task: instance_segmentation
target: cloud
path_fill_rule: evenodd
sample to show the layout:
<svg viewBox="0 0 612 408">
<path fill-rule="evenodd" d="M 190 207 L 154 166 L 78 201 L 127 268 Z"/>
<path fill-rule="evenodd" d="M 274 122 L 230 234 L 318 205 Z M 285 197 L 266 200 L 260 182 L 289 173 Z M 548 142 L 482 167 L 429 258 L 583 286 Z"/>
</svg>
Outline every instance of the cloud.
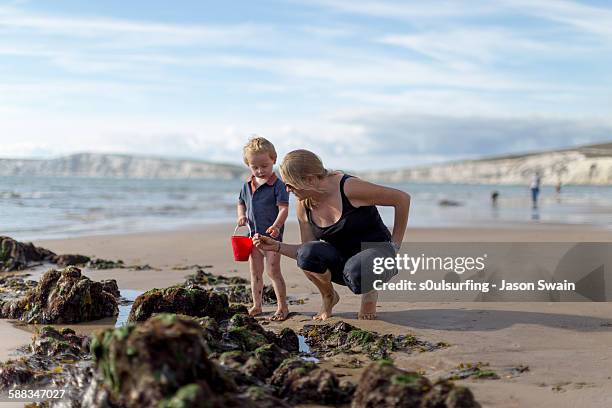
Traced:
<svg viewBox="0 0 612 408">
<path fill-rule="evenodd" d="M 376 113 L 343 118 L 342 122 L 357 127 L 368 141 L 368 151 L 370 155 L 382 157 L 390 153 L 412 157 L 437 155 L 449 159 L 498 155 L 535 150 L 553 149 L 612 140 L 612 120 L 566 119 L 550 117 L 493 117 L 418 115 L 408 112 L 403 114 L 392 114 Z"/>
<path fill-rule="evenodd" d="M 609 10 L 566 1 L 529 3 L 521 0 L 418 3 L 397 1 L 295 0 L 301 13 L 305 7 L 322 18 L 312 20 L 293 15 L 291 20 L 269 18 L 264 22 L 233 15 L 224 20 L 232 23 L 195 24 L 148 21 L 146 13 L 138 20 L 71 14 L 30 12 L 27 3 L 0 8 L 0 54 L 3 60 L 0 94 L 0 154 L 47 155 L 87 150 L 179 156 L 240 163 L 240 150 L 248 135 L 257 133 L 275 140 L 280 153 L 302 147 L 317 151 L 331 167 L 363 169 L 440 161 L 469 156 L 595 142 L 608 137 L 610 124 L 596 119 L 610 111 L 609 74 L 604 68 L 610 61 Z"/>
</svg>

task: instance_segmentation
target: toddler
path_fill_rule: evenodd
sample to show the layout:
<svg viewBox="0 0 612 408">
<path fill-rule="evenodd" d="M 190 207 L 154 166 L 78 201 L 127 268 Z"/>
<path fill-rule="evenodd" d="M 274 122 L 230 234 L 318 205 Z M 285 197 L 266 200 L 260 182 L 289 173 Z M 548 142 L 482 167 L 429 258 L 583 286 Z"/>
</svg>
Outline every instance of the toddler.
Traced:
<svg viewBox="0 0 612 408">
<path fill-rule="evenodd" d="M 288 213 L 288 193 L 284 184 L 273 171 L 273 166 L 276 162 L 277 156 L 274 145 L 263 137 L 254 137 L 243 148 L 243 158 L 245 163 L 251 171 L 251 175 L 244 184 L 240 192 L 237 208 L 237 225 L 242 226 L 249 224 L 252 234 L 258 233 L 262 235 L 267 235 L 277 240 L 282 241 L 284 226 Z M 262 251 L 254 247 L 249 260 L 253 306 L 248 310 L 251 316 L 262 314 L 263 269 L 265 260 L 267 273 L 271 279 L 277 300 L 277 309 L 271 320 L 279 321 L 287 319 L 288 311 L 286 295 L 286 286 L 280 270 L 280 254 L 273 251 Z"/>
</svg>

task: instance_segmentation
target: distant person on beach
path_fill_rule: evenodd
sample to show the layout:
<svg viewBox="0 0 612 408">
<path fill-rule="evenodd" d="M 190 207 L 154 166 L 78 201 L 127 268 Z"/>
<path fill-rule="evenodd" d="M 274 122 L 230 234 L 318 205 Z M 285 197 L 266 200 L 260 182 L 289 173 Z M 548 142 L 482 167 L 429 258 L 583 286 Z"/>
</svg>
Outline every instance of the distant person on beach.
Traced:
<svg viewBox="0 0 612 408">
<path fill-rule="evenodd" d="M 331 282 L 346 286 L 354 293 L 362 295 L 358 318 L 363 319 L 375 319 L 378 295 L 367 278 L 362 279 L 362 269 L 372 271 L 373 257 L 394 257 L 399 249 L 407 224 L 410 202 L 410 196 L 402 191 L 370 183 L 341 172 L 327 170 L 318 156 L 308 150 L 295 150 L 286 155 L 280 167 L 280 172 L 288 191 L 294 193 L 298 201 L 296 209 L 302 244 L 287 244 L 257 233 L 253 240 L 256 247 L 269 251 L 274 251 L 297 260 L 297 264 L 320 291 L 322 298 L 321 310 L 313 319 L 324 320 L 332 316 L 332 310 L 339 300 L 339 296 Z M 392 235 L 382 220 L 375 205 L 395 207 L 395 215 Z M 389 271 L 375 278 L 387 281 L 398 271 Z M 362 250 L 362 243 L 377 242 L 375 247 Z"/>
<path fill-rule="evenodd" d="M 499 197 L 499 192 L 496 190 L 491 193 L 491 203 L 493 207 L 497 206 L 497 201 Z"/>
<path fill-rule="evenodd" d="M 253 234 L 268 235 L 282 242 L 284 227 L 288 214 L 288 205 L 289 197 L 285 185 L 276 175 L 273 171 L 273 166 L 276 162 L 277 156 L 274 145 L 263 137 L 254 137 L 243 147 L 243 160 L 252 173 L 241 189 L 237 208 L 237 226 L 243 226 L 248 224 Z M 262 313 L 264 259 L 267 272 L 272 282 L 278 305 L 277 310 L 270 320 L 285 320 L 289 312 L 287 304 L 285 282 L 281 273 L 280 256 L 277 251 L 273 251 L 254 248 L 249 259 L 253 305 L 249 310 L 251 317 Z"/>
<path fill-rule="evenodd" d="M 533 175 L 532 180 L 530 186 L 532 201 L 532 208 L 535 209 L 538 207 L 538 197 L 540 190 L 541 178 L 539 172 L 537 172 Z"/>
</svg>

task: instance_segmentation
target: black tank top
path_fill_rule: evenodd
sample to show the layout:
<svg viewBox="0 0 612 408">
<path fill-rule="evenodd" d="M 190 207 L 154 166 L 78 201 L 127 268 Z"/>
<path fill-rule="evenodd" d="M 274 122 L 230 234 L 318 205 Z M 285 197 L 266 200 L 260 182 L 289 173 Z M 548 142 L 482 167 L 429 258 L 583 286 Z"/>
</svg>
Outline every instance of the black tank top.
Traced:
<svg viewBox="0 0 612 408">
<path fill-rule="evenodd" d="M 319 227 L 313 222 L 310 209 L 306 209 L 308 221 L 311 226 L 314 235 L 316 239 L 325 241 L 331 244 L 340 252 L 343 257 L 348 258 L 354 255 L 362 250 L 361 245 L 365 242 L 387 242 L 391 241 L 391 235 L 388 229 L 382 220 L 376 206 L 367 206 L 353 207 L 344 192 L 344 186 L 346 179 L 353 176 L 344 174 L 340 182 L 340 189 L 342 204 L 342 213 L 340 219 L 335 223 L 326 227 Z"/>
</svg>

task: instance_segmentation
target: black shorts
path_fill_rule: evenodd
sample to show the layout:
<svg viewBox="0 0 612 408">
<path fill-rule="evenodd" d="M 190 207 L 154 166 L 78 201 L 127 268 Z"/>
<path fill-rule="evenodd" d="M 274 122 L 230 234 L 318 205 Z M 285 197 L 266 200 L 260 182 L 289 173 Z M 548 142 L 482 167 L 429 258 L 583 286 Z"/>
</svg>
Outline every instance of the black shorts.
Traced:
<svg viewBox="0 0 612 408">
<path fill-rule="evenodd" d="M 297 263 L 298 267 L 308 272 L 323 273 L 330 269 L 332 282 L 348 287 L 355 294 L 367 293 L 373 289 L 373 280 L 380 280 L 387 282 L 398 273 L 396 269 L 388 270 L 379 275 L 373 273 L 374 258 L 383 257 L 396 257 L 396 252 L 391 242 L 369 243 L 370 247 L 350 257 L 346 258 L 332 245 L 324 241 L 311 241 L 301 245 L 297 252 Z"/>
</svg>

